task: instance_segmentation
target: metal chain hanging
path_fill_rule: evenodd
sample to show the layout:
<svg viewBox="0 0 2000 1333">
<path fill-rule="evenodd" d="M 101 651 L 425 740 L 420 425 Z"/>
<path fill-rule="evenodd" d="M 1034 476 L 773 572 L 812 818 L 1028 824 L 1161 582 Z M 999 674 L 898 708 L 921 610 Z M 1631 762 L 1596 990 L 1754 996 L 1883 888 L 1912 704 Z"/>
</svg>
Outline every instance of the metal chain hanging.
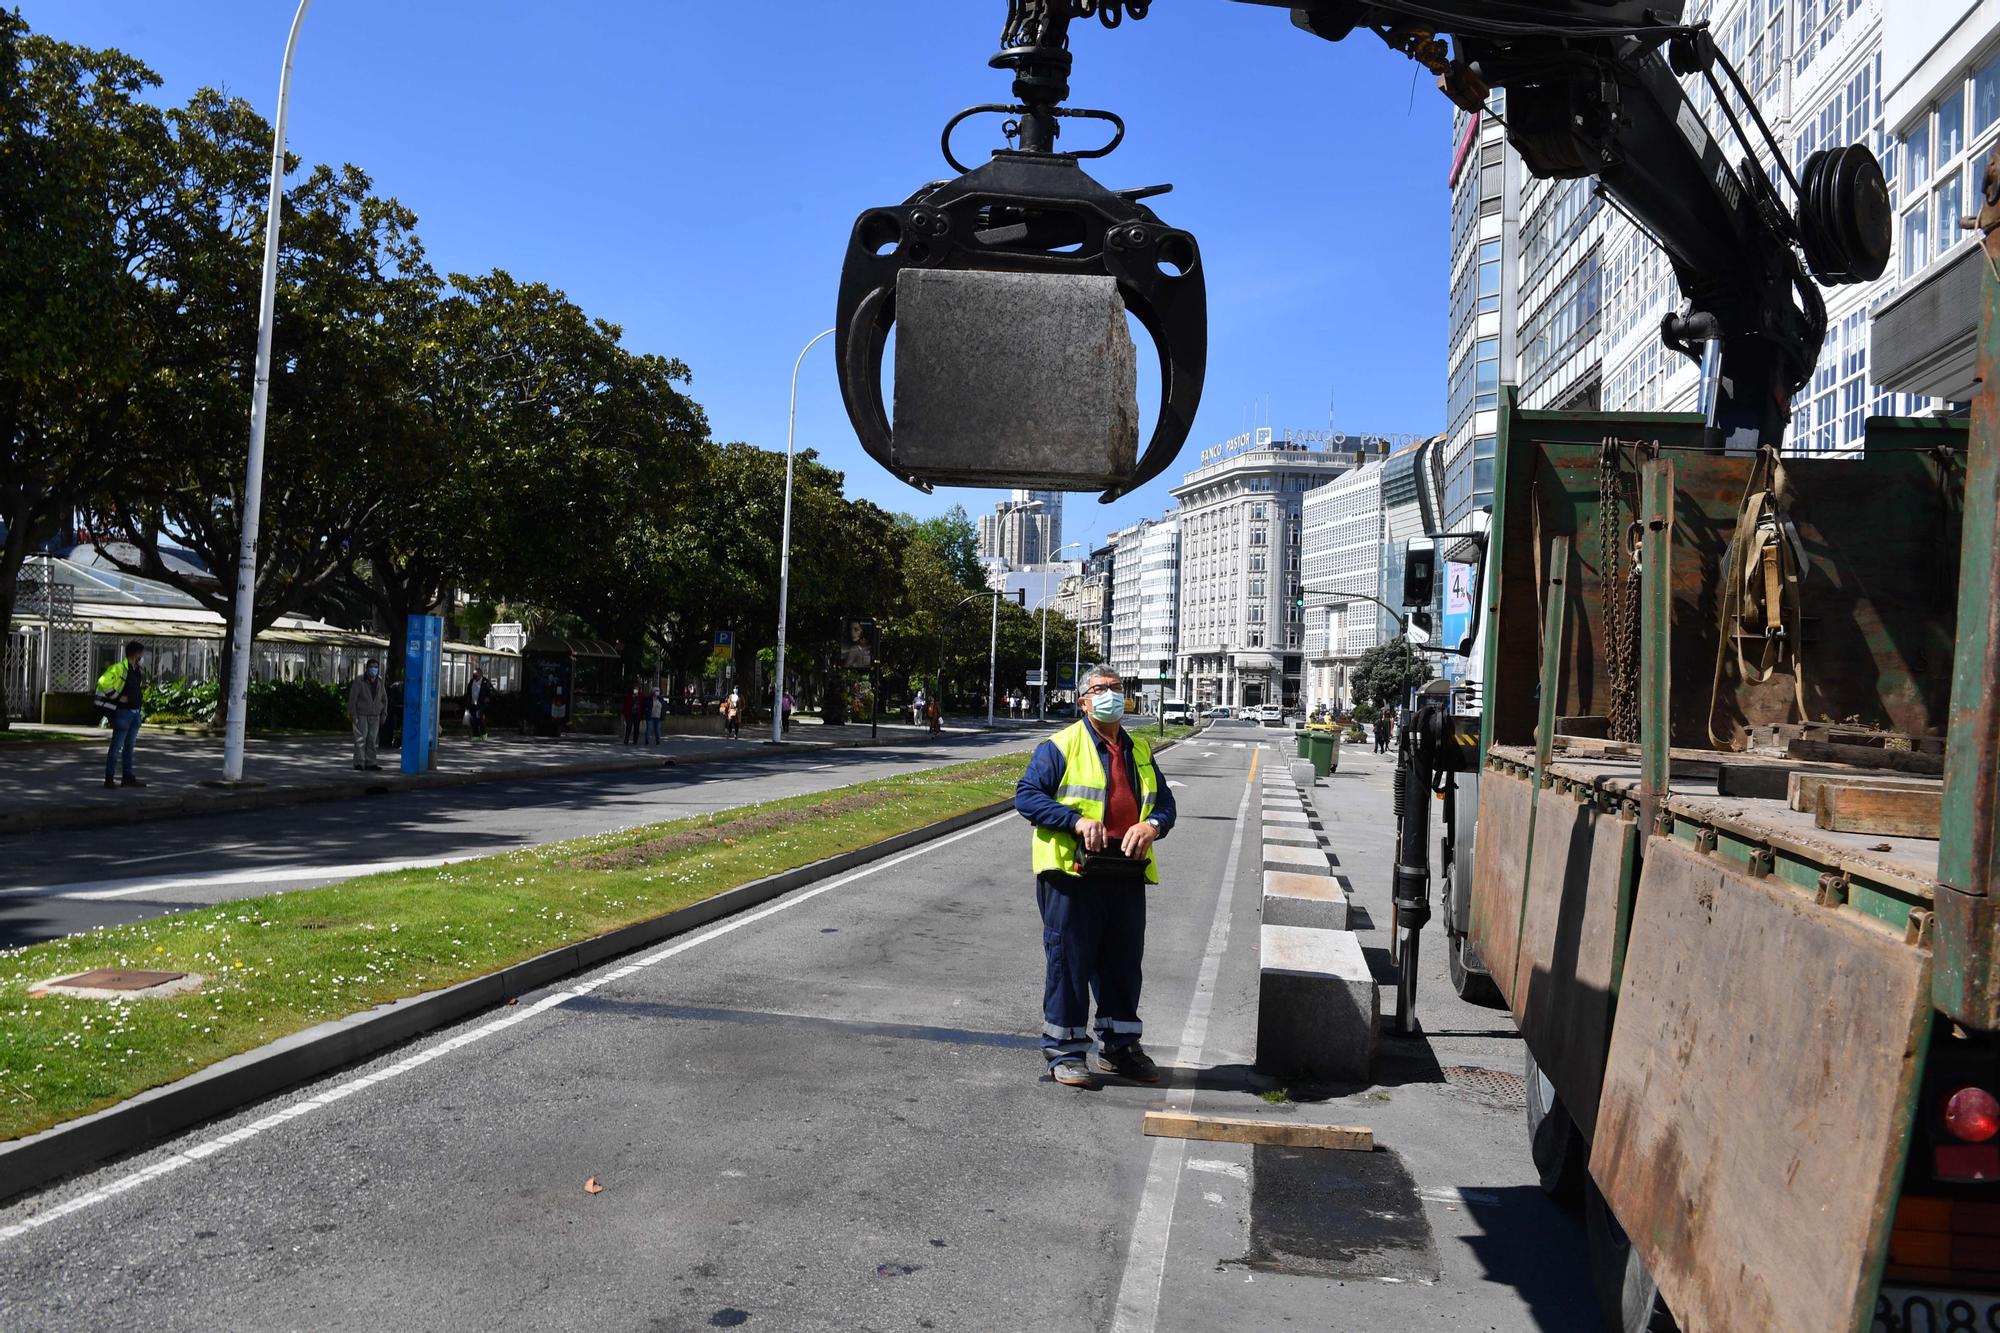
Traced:
<svg viewBox="0 0 2000 1333">
<path fill-rule="evenodd" d="M 1597 526 L 1604 648 L 1609 680 L 1609 738 L 1634 744 L 1639 738 L 1636 667 L 1637 614 L 1636 569 L 1628 558 L 1625 539 L 1626 524 L 1622 523 L 1621 463 L 1623 442 L 1607 437 L 1602 443 L 1599 457 Z"/>
</svg>

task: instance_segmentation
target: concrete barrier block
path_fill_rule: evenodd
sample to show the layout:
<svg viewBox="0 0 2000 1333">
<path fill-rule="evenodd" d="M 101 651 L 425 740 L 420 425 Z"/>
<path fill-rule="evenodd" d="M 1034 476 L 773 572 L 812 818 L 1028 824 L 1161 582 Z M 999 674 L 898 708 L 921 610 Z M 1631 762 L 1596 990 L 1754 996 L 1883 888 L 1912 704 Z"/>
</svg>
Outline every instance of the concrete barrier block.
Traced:
<svg viewBox="0 0 2000 1333">
<path fill-rule="evenodd" d="M 1351 932 L 1264 923 L 1261 928 L 1259 998 L 1256 1065 L 1262 1071 L 1281 1078 L 1328 1082 L 1368 1082 L 1377 1047 L 1380 1009 L 1379 993 L 1357 939 Z"/>
<path fill-rule="evenodd" d="M 1318 835 L 1307 827 L 1267 823 L 1262 828 L 1262 839 L 1265 847 L 1292 846 L 1318 849 L 1319 845 Z"/>
<path fill-rule="evenodd" d="M 898 464 L 956 485 L 1006 484 L 1098 489 L 1110 478 L 1130 476 L 1136 462 L 1139 426 L 1135 350 L 1116 280 L 1106 276 L 904 269 L 897 281 L 893 456 Z"/>
<path fill-rule="evenodd" d="M 1295 808 L 1281 804 L 1277 806 L 1267 806 L 1264 812 L 1263 819 L 1266 824 L 1277 823 L 1305 825 L 1310 821 L 1302 808 Z"/>
<path fill-rule="evenodd" d="M 1318 849 L 1280 845 L 1265 845 L 1262 854 L 1262 869 L 1328 877 L 1332 875 L 1331 865 L 1326 854 Z"/>
<path fill-rule="evenodd" d="M 1295 760 L 1289 766 L 1290 774 L 1296 786 L 1303 790 L 1309 790 L 1316 782 L 1316 772 L 1309 760 Z"/>
<path fill-rule="evenodd" d="M 1285 872 L 1267 872 L 1264 876 L 1262 924 L 1345 931 L 1349 921 L 1349 899 L 1345 881 L 1339 877 L 1326 878 Z"/>
</svg>

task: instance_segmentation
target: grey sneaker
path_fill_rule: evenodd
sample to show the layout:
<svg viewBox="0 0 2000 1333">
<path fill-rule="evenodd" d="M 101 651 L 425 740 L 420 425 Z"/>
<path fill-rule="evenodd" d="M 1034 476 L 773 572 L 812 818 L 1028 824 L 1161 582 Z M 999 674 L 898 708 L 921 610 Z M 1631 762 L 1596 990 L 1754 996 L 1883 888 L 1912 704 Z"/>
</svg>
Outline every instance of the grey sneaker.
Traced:
<svg viewBox="0 0 2000 1333">
<path fill-rule="evenodd" d="M 1051 1062 L 1048 1069 L 1055 1082 L 1070 1087 L 1095 1087 L 1097 1080 L 1081 1057 L 1071 1056 Z"/>
</svg>

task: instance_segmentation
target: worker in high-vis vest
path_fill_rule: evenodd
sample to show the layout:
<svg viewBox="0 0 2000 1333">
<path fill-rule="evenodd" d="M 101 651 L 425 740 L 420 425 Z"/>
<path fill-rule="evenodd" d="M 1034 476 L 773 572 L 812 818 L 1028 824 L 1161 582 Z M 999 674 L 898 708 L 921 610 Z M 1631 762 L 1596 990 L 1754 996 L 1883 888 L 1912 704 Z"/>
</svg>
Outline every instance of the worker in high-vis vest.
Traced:
<svg viewBox="0 0 2000 1333">
<path fill-rule="evenodd" d="M 1084 675 L 1078 703 L 1085 717 L 1038 745 L 1016 790 L 1015 809 L 1033 825 L 1033 860 L 1046 956 L 1042 1049 L 1053 1081 L 1069 1086 L 1094 1087 L 1099 1072 L 1145 1083 L 1159 1082 L 1159 1069 L 1139 1045 L 1143 1030 L 1139 1015 L 1147 892 L 1159 881 L 1154 843 L 1173 828 L 1175 801 L 1145 738 L 1125 732 L 1123 682 L 1117 670 L 1100 664 Z M 1096 1070 L 1087 1062 L 1095 1031 Z M 1093 994 L 1097 1003 L 1094 1030 L 1089 1009 Z"/>
</svg>

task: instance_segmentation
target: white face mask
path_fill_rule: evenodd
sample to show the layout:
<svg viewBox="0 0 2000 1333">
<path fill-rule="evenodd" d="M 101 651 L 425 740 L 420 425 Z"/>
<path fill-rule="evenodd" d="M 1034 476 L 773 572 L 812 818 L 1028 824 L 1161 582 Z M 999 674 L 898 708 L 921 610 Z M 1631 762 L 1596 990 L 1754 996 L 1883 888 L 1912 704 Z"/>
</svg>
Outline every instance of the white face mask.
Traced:
<svg viewBox="0 0 2000 1333">
<path fill-rule="evenodd" d="M 1093 696 L 1089 705 L 1090 714 L 1097 721 L 1109 723 L 1120 721 L 1127 712 L 1123 695 L 1111 690 Z"/>
</svg>

